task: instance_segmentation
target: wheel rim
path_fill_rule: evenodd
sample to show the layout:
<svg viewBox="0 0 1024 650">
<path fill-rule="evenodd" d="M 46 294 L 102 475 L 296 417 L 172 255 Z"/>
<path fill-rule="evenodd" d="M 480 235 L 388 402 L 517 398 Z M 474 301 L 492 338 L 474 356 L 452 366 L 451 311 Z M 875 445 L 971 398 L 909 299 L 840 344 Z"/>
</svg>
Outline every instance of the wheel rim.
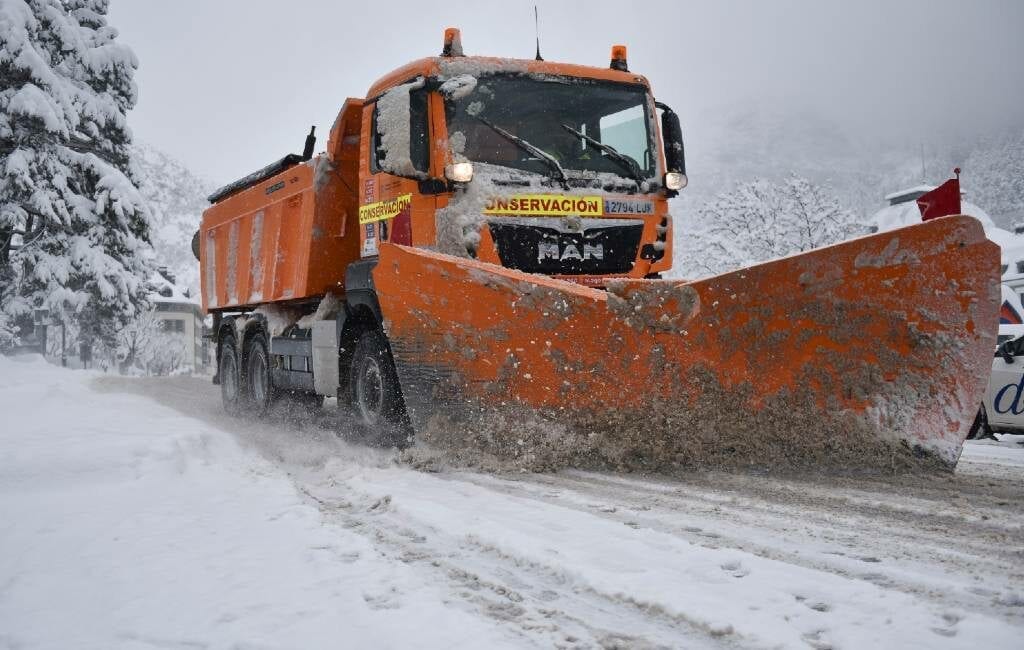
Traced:
<svg viewBox="0 0 1024 650">
<path fill-rule="evenodd" d="M 250 357 L 249 368 L 249 376 L 251 380 L 253 399 L 257 404 L 262 405 L 267 401 L 267 397 L 269 393 L 269 386 L 267 368 L 265 359 L 259 351 L 255 351 Z"/>
<path fill-rule="evenodd" d="M 222 391 L 226 401 L 233 403 L 237 401 L 238 393 L 238 377 L 236 360 L 233 352 L 229 354 L 223 354 L 221 360 L 221 371 L 220 369 Z"/>
<path fill-rule="evenodd" d="M 383 381 L 379 365 L 375 358 L 365 358 L 362 364 L 356 387 L 357 406 L 363 419 L 368 423 L 375 424 L 380 420 L 383 407 L 383 400 L 384 392 Z"/>
</svg>

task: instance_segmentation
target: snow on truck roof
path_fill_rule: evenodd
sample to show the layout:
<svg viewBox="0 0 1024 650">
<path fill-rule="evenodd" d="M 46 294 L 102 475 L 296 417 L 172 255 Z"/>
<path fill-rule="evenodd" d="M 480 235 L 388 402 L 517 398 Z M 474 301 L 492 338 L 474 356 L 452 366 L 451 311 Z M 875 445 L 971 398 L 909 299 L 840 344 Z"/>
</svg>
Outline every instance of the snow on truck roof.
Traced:
<svg viewBox="0 0 1024 650">
<path fill-rule="evenodd" d="M 367 92 L 367 99 L 375 98 L 392 87 L 404 83 L 417 76 L 431 76 L 449 77 L 467 74 L 477 76 L 503 72 L 529 74 L 545 74 L 559 76 L 578 77 L 626 83 L 638 83 L 649 87 L 649 83 L 644 76 L 632 72 L 616 70 L 608 67 L 593 66 L 528 59 L 518 59 L 495 57 L 469 56 L 456 56 L 450 57 L 437 56 L 418 59 L 398 68 L 383 76 L 371 85 Z"/>
</svg>

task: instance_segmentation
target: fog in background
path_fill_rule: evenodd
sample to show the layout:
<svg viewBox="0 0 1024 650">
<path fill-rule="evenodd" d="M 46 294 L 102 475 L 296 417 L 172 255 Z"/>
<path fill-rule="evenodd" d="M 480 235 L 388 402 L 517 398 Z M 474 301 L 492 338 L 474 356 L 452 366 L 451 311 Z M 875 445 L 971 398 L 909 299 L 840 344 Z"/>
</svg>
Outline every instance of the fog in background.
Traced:
<svg viewBox="0 0 1024 650">
<path fill-rule="evenodd" d="M 611 44 L 628 45 L 630 69 L 650 78 L 657 97 L 682 115 L 694 192 L 716 185 L 699 163 L 717 155 L 718 169 L 733 159 L 747 168 L 780 164 L 769 149 L 788 137 L 816 151 L 850 148 L 906 152 L 908 159 L 919 158 L 919 149 L 937 152 L 1024 120 L 1024 1 L 785 1 L 765 2 L 538 2 L 542 55 L 549 60 L 607 66 Z M 139 57 L 139 103 L 129 118 L 137 139 L 161 148 L 219 184 L 232 180 L 300 148 L 311 123 L 318 127 L 320 149 L 346 96 L 362 96 L 374 79 L 411 60 L 440 53 L 444 27 L 460 26 L 466 53 L 531 59 L 534 52 L 533 2 L 343 3 L 330 0 L 112 0 L 109 19 Z M 769 129 L 781 130 L 770 140 L 753 142 Z"/>
</svg>

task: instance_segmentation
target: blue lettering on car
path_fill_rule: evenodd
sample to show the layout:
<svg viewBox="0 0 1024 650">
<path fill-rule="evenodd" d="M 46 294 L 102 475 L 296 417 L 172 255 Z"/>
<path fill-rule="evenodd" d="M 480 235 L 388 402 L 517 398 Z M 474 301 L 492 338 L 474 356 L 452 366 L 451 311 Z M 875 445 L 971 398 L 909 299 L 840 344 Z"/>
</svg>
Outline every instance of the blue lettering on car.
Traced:
<svg viewBox="0 0 1024 650">
<path fill-rule="evenodd" d="M 1024 375 L 1022 375 L 1021 380 L 1017 383 L 1008 384 L 1002 387 L 996 394 L 993 402 L 993 406 L 996 412 L 1000 414 L 1005 414 L 1011 411 L 1015 416 L 1024 413 L 1024 406 L 1019 402 L 1024 391 Z M 1011 389 L 1015 389 L 1016 392 L 1008 407 L 1004 409 L 1000 407 L 1006 392 Z"/>
</svg>

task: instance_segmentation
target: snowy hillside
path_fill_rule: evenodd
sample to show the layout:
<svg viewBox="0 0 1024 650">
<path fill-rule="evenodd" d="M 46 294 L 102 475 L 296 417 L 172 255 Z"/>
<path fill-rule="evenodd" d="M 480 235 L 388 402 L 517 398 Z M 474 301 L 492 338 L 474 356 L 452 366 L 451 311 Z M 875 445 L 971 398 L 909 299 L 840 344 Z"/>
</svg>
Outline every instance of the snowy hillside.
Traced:
<svg viewBox="0 0 1024 650">
<path fill-rule="evenodd" d="M 198 295 L 198 264 L 191 250 L 191 239 L 198 228 L 202 212 L 208 205 L 206 198 L 216 187 L 215 183 L 194 174 L 181 162 L 151 146 L 137 143 L 132 149 L 132 156 L 139 172 L 139 189 L 149 205 L 152 216 L 153 226 L 151 234 L 158 266 L 165 266 L 174 274 L 179 285 L 190 289 L 193 295 Z"/>
<path fill-rule="evenodd" d="M 862 212 L 872 201 L 871 195 L 881 180 L 873 166 L 865 163 L 872 155 L 866 147 L 846 135 L 841 127 L 815 115 L 777 111 L 761 106 L 736 107 L 698 118 L 687 140 L 687 162 L 690 184 L 682 194 L 700 203 L 730 189 L 735 184 L 757 179 L 780 180 L 791 174 L 796 174 L 820 184 L 829 184 L 835 189 L 844 207 Z"/>
<path fill-rule="evenodd" d="M 722 211 L 720 205 L 743 203 L 751 216 L 764 210 L 751 196 L 751 188 L 761 185 L 778 193 L 796 178 L 807 181 L 814 192 L 834 203 L 832 211 L 842 210 L 849 234 L 864 234 L 870 225 L 878 226 L 880 210 L 889 219 L 885 197 L 893 191 L 924 183 L 935 185 L 950 177 L 954 166 L 963 166 L 962 185 L 968 201 L 966 209 L 982 219 L 992 239 L 1007 249 L 1007 256 L 1016 258 L 1019 238 L 1012 235 L 1013 225 L 1024 219 L 1024 129 L 1012 129 L 969 140 L 939 133 L 924 148 L 923 173 L 921 142 L 910 137 L 890 139 L 856 137 L 843 124 L 833 123 L 814 112 L 784 111 L 765 106 L 736 106 L 710 114 L 696 116 L 687 127 L 687 164 L 690 184 L 671 205 L 675 221 L 675 258 L 672 276 L 694 278 L 770 259 L 806 248 L 782 242 L 780 233 L 770 228 L 747 228 L 738 210 Z M 784 249 L 772 255 L 751 255 L 736 251 L 724 257 L 714 251 L 744 247 L 743 239 L 762 240 L 766 234 Z M 920 218 L 915 213 L 899 213 L 900 226 Z M 722 237 L 715 236 L 715 230 L 729 231 Z M 844 237 L 826 237 L 826 244 Z"/>
<path fill-rule="evenodd" d="M 857 136 L 846 125 L 823 118 L 818 113 L 776 109 L 768 106 L 733 106 L 713 113 L 695 116 L 690 124 L 684 124 L 690 184 L 681 195 L 682 206 L 689 211 L 737 184 L 760 178 L 777 181 L 794 174 L 831 188 L 843 206 L 866 218 L 885 205 L 884 196 L 893 191 L 926 181 L 935 184 L 950 177 L 954 165 L 963 167 L 963 186 L 969 198 L 985 209 L 997 225 L 1008 230 L 1024 216 L 1024 127 L 968 139 L 938 133 L 924 141 L 912 134 L 896 139 Z M 922 178 L 922 143 L 924 147 L 924 173 L 927 178 Z"/>
</svg>

